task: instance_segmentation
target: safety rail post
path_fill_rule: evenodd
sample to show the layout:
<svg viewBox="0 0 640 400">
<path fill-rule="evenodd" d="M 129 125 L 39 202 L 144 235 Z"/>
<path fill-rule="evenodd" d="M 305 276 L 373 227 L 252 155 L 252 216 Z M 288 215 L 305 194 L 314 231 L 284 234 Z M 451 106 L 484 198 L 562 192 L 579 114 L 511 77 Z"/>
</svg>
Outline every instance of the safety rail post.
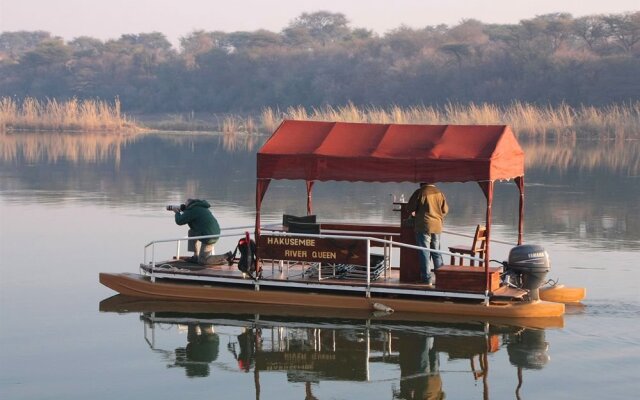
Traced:
<svg viewBox="0 0 640 400">
<path fill-rule="evenodd" d="M 367 280 L 366 297 L 369 298 L 371 297 L 370 290 L 370 281 L 371 283 L 370 274 L 370 239 L 366 238 L 366 262 Z"/>
<path fill-rule="evenodd" d="M 387 261 L 387 265 L 385 267 L 385 278 L 389 277 L 388 276 L 387 271 L 390 271 L 391 269 L 391 265 L 393 249 L 393 236 L 389 236 L 389 242 L 388 246 L 389 250 L 388 249 L 389 255 L 389 257 Z"/>
<path fill-rule="evenodd" d="M 147 249 L 149 245 L 148 244 L 144 246 L 143 253 L 143 264 L 140 265 L 140 272 L 143 273 L 143 265 L 147 266 Z"/>
<path fill-rule="evenodd" d="M 152 244 L 151 267 L 151 278 L 150 276 L 151 282 L 155 282 L 155 243 Z"/>
<path fill-rule="evenodd" d="M 389 249 L 389 245 L 386 243 L 384 243 L 383 250 L 383 256 L 384 270 L 384 274 L 385 280 L 387 277 L 387 263 L 390 258 Z M 386 241 L 387 239 L 387 235 L 383 236 Z"/>
</svg>

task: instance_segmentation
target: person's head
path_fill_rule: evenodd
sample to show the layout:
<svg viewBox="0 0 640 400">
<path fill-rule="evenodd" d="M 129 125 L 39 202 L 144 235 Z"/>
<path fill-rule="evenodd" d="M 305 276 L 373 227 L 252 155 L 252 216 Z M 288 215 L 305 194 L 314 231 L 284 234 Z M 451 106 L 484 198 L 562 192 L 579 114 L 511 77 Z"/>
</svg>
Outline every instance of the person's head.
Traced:
<svg viewBox="0 0 640 400">
<path fill-rule="evenodd" d="M 197 199 L 188 198 L 185 202 L 185 206 L 187 207 Z"/>
</svg>

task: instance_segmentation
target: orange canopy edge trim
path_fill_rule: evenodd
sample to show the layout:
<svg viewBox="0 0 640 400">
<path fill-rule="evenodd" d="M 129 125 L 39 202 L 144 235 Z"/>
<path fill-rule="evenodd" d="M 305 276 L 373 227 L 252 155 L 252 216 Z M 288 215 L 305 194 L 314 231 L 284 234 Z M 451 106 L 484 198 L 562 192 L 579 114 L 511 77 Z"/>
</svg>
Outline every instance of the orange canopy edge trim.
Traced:
<svg viewBox="0 0 640 400">
<path fill-rule="evenodd" d="M 296 179 L 316 181 L 415 182 L 457 182 L 506 180 L 524 176 L 524 153 L 508 125 L 438 125 L 357 123 L 285 120 L 259 150 L 257 156 L 257 179 Z"/>
</svg>

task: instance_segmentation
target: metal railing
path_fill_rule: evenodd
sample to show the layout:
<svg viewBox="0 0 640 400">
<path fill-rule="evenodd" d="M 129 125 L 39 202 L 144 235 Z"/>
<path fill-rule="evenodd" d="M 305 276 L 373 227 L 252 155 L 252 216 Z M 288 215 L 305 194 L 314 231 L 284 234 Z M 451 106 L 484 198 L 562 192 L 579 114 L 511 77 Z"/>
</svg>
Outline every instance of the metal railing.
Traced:
<svg viewBox="0 0 640 400">
<path fill-rule="evenodd" d="M 447 255 L 480 262 L 485 262 L 483 258 L 469 256 L 458 253 L 448 252 L 450 251 L 432 249 L 420 246 L 413 245 L 391 240 L 382 239 L 373 237 L 368 237 L 348 235 L 324 234 L 308 234 L 273 231 L 269 233 L 263 233 L 263 235 L 280 236 L 305 237 L 316 238 L 327 238 L 340 239 L 359 240 L 366 241 L 367 247 L 366 253 L 367 287 L 370 287 L 370 254 L 371 242 L 376 242 L 387 246 L 402 247 L 421 251 L 425 250 L 443 255 Z"/>
<path fill-rule="evenodd" d="M 243 230 L 243 232 L 225 234 L 211 235 L 188 237 L 190 236 L 174 238 L 155 240 L 148 243 L 144 246 L 144 252 L 143 256 L 144 264 L 148 264 L 147 257 L 149 248 L 151 248 L 151 260 L 152 269 L 155 269 L 156 262 L 155 261 L 155 250 L 156 244 L 163 243 L 176 242 L 176 260 L 180 255 L 180 244 L 182 241 L 206 239 L 228 237 L 237 237 L 244 235 L 244 231 L 255 228 L 254 224 L 253 225 L 244 226 L 225 228 L 224 231 L 236 231 Z"/>
<path fill-rule="evenodd" d="M 269 231 L 269 233 L 263 233 L 264 236 L 285 236 L 298 237 L 321 238 L 344 239 L 366 241 L 366 292 L 368 298 L 371 281 L 371 264 L 370 259 L 371 251 L 371 242 L 376 242 L 385 246 L 402 247 L 421 251 L 425 250 L 443 255 L 447 255 L 480 262 L 484 262 L 484 259 L 447 251 L 432 249 L 420 246 L 408 244 L 396 241 L 366 236 L 361 236 L 334 234 L 315 234 L 297 233 L 274 231 Z M 148 266 L 147 259 L 147 251 L 151 246 L 151 280 L 155 281 L 154 272 L 156 268 L 155 251 L 156 244 L 162 243 L 177 242 L 176 255 L 176 260 L 180 256 L 180 242 L 188 240 L 195 240 L 228 237 L 237 237 L 244 234 L 244 232 L 232 233 L 222 233 L 218 235 L 212 235 L 189 237 L 184 237 L 156 240 L 152 241 L 145 245 L 144 250 L 144 264 Z M 253 225 L 249 226 L 244 226 L 227 228 L 223 231 L 234 231 L 252 229 Z M 275 225 L 266 225 L 261 228 L 266 231 Z M 350 231 L 344 231 L 351 233 Z"/>
</svg>

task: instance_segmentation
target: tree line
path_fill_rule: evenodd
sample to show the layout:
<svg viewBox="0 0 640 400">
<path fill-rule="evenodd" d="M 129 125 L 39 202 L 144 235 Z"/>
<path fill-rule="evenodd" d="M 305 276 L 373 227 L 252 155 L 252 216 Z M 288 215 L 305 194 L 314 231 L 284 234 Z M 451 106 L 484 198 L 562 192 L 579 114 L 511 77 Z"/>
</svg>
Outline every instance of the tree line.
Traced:
<svg viewBox="0 0 640 400">
<path fill-rule="evenodd" d="M 344 14 L 319 11 L 301 14 L 280 32 L 261 30 L 247 32 L 195 31 L 181 38 L 178 50 L 159 32 L 122 35 L 119 39 L 102 41 L 91 37 L 80 37 L 67 41 L 43 31 L 4 32 L 0 34 L 0 96 L 69 99 L 118 99 L 126 112 L 169 112 L 192 111 L 250 113 L 269 107 L 283 109 L 290 106 L 314 107 L 352 103 L 361 106 L 386 106 L 441 105 L 451 103 L 485 102 L 505 105 L 517 101 L 543 105 L 601 105 L 638 101 L 640 92 L 640 12 L 579 17 L 563 13 L 542 15 L 513 24 L 487 24 L 470 18 L 454 26 L 440 25 L 418 29 L 401 26 L 380 36 L 365 28 L 353 28 Z"/>
</svg>

